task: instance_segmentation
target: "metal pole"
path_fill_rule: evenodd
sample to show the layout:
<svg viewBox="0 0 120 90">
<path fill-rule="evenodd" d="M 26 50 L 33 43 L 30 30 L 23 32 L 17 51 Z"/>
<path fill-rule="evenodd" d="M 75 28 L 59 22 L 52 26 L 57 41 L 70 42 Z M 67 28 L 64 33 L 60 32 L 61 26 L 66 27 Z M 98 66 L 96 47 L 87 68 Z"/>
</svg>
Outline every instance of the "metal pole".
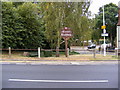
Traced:
<svg viewBox="0 0 120 90">
<path fill-rule="evenodd" d="M 106 46 L 105 39 L 105 35 L 104 37 L 104 56 L 106 56 Z M 104 9 L 104 4 L 103 6 L 103 26 L 105 26 L 105 22 Z M 106 30 L 104 28 L 103 31 L 104 35 L 106 32 Z"/>
</svg>

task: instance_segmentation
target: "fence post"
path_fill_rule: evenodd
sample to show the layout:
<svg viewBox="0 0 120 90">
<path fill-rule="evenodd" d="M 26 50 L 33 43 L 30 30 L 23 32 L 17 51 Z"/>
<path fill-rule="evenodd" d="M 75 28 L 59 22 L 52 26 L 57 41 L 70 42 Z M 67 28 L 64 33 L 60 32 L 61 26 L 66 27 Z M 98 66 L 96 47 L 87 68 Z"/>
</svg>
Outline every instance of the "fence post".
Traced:
<svg viewBox="0 0 120 90">
<path fill-rule="evenodd" d="M 59 47 L 56 47 L 56 57 L 59 57 Z"/>
<path fill-rule="evenodd" d="M 96 58 L 96 49 L 93 49 L 93 57 Z"/>
<path fill-rule="evenodd" d="M 67 48 L 68 49 L 67 52 L 68 57 L 69 55 L 69 48 Z"/>
<path fill-rule="evenodd" d="M 11 47 L 9 47 L 9 57 L 11 57 Z"/>
<path fill-rule="evenodd" d="M 40 58 L 40 47 L 38 47 L 38 58 Z"/>
</svg>

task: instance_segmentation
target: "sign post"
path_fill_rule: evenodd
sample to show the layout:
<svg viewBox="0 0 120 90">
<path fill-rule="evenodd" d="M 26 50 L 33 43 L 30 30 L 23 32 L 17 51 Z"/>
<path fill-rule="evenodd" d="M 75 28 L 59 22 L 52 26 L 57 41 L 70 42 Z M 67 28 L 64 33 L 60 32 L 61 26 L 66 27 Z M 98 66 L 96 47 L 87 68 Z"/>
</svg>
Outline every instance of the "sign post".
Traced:
<svg viewBox="0 0 120 90">
<path fill-rule="evenodd" d="M 68 48 L 67 50 L 68 45 L 68 41 L 70 38 L 71 36 L 72 38 L 72 32 L 70 28 L 66 27 L 64 28 L 63 28 L 61 32 L 61 36 L 65 41 L 65 54 L 67 58 L 68 56 Z"/>
<path fill-rule="evenodd" d="M 103 29 L 103 34 L 100 35 L 104 37 L 104 56 L 106 56 L 106 46 L 105 37 L 108 36 L 108 33 L 106 33 L 106 28 L 105 30 L 106 27 L 105 22 L 104 9 L 104 4 L 103 7 L 103 26 L 101 26 L 101 29 Z"/>
<path fill-rule="evenodd" d="M 69 51 L 67 51 L 68 43 L 66 39 L 65 40 L 65 54 L 67 58 L 68 56 L 67 52 Z"/>
</svg>

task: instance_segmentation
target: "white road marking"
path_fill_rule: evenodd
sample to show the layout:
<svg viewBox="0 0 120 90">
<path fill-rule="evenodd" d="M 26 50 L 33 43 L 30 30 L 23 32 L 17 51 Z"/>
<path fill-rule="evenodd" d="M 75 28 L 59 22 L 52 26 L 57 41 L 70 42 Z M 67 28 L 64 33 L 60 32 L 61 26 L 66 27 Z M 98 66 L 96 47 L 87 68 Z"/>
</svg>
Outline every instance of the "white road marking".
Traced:
<svg viewBox="0 0 120 90">
<path fill-rule="evenodd" d="M 10 79 L 7 81 L 15 81 L 28 82 L 64 82 L 68 83 L 69 82 L 73 82 L 76 83 L 74 82 L 79 83 L 108 83 L 108 80 L 36 80 L 22 79 Z"/>
</svg>

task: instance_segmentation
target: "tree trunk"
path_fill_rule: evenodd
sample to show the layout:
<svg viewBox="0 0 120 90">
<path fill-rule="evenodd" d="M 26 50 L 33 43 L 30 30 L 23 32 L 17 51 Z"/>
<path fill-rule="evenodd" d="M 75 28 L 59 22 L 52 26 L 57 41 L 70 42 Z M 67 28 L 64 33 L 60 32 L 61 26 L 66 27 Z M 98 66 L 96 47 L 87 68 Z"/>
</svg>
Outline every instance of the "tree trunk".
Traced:
<svg viewBox="0 0 120 90">
<path fill-rule="evenodd" d="M 112 47 L 114 47 L 114 43 L 112 35 L 112 33 L 110 39 L 111 37 L 111 43 Z"/>
<path fill-rule="evenodd" d="M 60 39 L 59 34 L 60 34 L 58 30 L 58 39 L 56 49 L 56 57 L 59 57 L 59 53 L 60 43 Z"/>
</svg>

